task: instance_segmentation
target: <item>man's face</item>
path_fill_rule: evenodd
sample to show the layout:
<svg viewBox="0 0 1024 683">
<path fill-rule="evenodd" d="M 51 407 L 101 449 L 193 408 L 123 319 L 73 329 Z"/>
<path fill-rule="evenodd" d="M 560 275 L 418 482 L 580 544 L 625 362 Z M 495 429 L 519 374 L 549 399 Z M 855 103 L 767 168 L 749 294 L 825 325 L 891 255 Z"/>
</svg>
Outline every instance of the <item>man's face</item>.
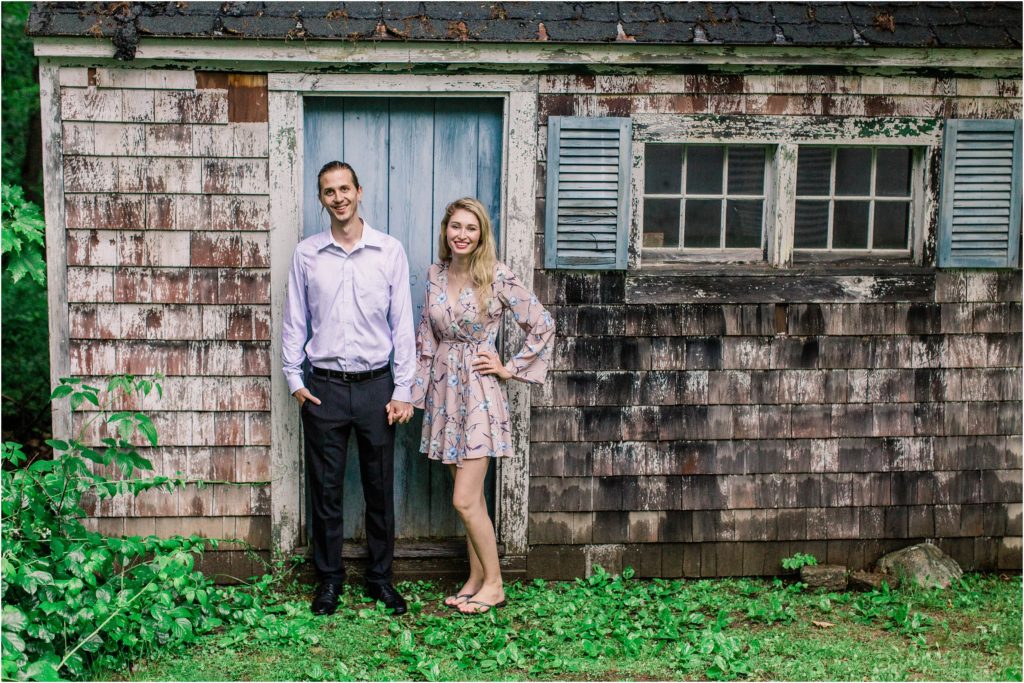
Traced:
<svg viewBox="0 0 1024 683">
<path fill-rule="evenodd" d="M 342 223 L 347 222 L 358 215 L 358 204 L 361 200 L 362 188 L 356 188 L 351 172 L 344 168 L 337 168 L 324 173 L 320 179 L 320 187 L 319 198 L 322 204 L 335 219 Z"/>
</svg>

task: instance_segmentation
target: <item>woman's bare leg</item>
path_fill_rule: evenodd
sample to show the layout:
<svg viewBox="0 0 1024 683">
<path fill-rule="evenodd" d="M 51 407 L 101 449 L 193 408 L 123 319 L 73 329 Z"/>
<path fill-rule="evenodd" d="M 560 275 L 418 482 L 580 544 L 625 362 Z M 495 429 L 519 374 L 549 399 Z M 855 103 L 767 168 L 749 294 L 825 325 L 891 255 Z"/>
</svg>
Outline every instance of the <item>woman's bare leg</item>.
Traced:
<svg viewBox="0 0 1024 683">
<path fill-rule="evenodd" d="M 456 472 L 453 500 L 453 504 L 462 519 L 467 531 L 468 538 L 482 571 L 482 584 L 473 597 L 474 600 L 493 605 L 505 599 L 493 525 L 489 517 L 483 492 L 483 485 L 490 462 L 490 457 L 463 461 L 463 467 Z M 466 602 L 459 605 L 460 611 L 469 612 L 483 611 L 487 608 Z"/>
<path fill-rule="evenodd" d="M 468 557 L 470 566 L 470 573 L 468 578 L 464 584 L 456 591 L 456 595 L 474 595 L 483 586 L 483 568 L 470 539 L 468 533 L 466 539 Z M 465 601 L 468 598 L 455 599 L 454 596 L 450 596 L 444 600 L 446 605 L 453 606 Z M 454 480 L 457 479 L 457 475 L 458 467 L 450 464 L 449 469 Z M 481 495 L 483 494 L 481 487 Z"/>
</svg>

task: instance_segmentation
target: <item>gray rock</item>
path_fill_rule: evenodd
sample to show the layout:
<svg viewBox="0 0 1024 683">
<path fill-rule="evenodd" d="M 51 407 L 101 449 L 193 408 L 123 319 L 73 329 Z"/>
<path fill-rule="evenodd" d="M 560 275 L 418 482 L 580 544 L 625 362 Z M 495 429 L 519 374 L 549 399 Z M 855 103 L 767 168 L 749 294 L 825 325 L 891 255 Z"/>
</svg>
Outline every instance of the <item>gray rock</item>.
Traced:
<svg viewBox="0 0 1024 683">
<path fill-rule="evenodd" d="M 847 568 L 842 565 L 824 565 L 804 566 L 800 568 L 800 580 L 811 588 L 822 588 L 832 591 L 844 591 L 847 586 Z"/>
<path fill-rule="evenodd" d="M 849 589 L 854 590 L 865 591 L 880 590 L 883 584 L 887 585 L 891 588 L 896 588 L 900 582 L 897 577 L 876 572 L 870 572 L 862 570 L 858 570 L 851 573 L 849 577 Z"/>
<path fill-rule="evenodd" d="M 903 582 L 914 583 L 923 587 L 935 587 L 946 588 L 954 581 L 962 577 L 963 573 L 957 562 L 945 554 L 935 545 L 924 543 L 908 547 L 888 554 L 879 559 L 877 563 L 878 570 L 883 573 L 897 577 Z"/>
</svg>

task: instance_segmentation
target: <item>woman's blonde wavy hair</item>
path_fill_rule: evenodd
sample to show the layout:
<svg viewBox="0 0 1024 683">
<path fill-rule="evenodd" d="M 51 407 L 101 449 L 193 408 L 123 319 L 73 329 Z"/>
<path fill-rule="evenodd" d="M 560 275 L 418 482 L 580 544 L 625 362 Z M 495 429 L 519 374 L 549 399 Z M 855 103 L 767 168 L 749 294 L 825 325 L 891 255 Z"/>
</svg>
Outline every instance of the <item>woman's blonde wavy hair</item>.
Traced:
<svg viewBox="0 0 1024 683">
<path fill-rule="evenodd" d="M 480 238 L 476 248 L 469 256 L 471 278 L 475 292 L 480 315 L 485 316 L 489 306 L 494 267 L 497 260 L 495 241 L 491 221 L 484 205 L 477 198 L 465 197 L 451 202 L 446 208 L 441 224 L 438 249 L 439 258 L 444 262 L 450 264 L 452 257 L 452 253 L 447 241 L 447 230 L 450 219 L 454 212 L 460 209 L 468 211 L 476 217 L 480 228 Z"/>
</svg>

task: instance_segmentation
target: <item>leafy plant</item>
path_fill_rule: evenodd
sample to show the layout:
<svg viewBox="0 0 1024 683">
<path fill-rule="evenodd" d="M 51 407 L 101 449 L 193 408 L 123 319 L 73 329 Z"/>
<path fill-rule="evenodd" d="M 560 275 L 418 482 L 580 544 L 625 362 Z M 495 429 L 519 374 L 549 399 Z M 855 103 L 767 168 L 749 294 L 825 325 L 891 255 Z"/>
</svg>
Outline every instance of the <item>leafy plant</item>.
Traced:
<svg viewBox="0 0 1024 683">
<path fill-rule="evenodd" d="M 49 377 L 48 313 L 43 255 L 43 241 L 44 227 L 39 208 L 26 200 L 20 187 L 3 184 L 0 193 L 2 228 L 3 297 L 2 306 L 2 373 L 4 378 L 3 413 L 5 431 L 26 443 L 39 432 L 48 407 Z M 5 82 L 5 109 L 7 95 Z"/>
<path fill-rule="evenodd" d="M 45 275 L 44 248 L 45 225 L 40 208 L 26 199 L 22 188 L 4 183 L 0 192 L 0 218 L 2 218 L 2 240 L 0 240 L 4 272 L 10 276 L 12 282 L 16 283 L 26 276 L 31 277 L 38 285 L 45 285 L 46 279 Z"/>
<path fill-rule="evenodd" d="M 197 536 L 164 539 L 155 536 L 105 537 L 83 524 L 85 499 L 103 500 L 155 489 L 170 491 L 186 484 L 185 480 L 163 476 L 135 477 L 135 473 L 153 469 L 134 444 L 158 445 L 157 433 L 151 419 L 142 412 L 110 410 L 117 400 L 162 392 L 160 381 L 128 376 L 110 377 L 105 391 L 76 379 L 62 379 L 51 398 L 69 401 L 72 408 L 90 407 L 74 439 L 47 441 L 54 451 L 54 459 L 29 459 L 20 444 L 9 442 L 2 445 L 3 576 L 0 589 L 3 605 L 3 678 L 43 680 L 90 677 L 98 668 L 116 669 L 138 657 L 192 642 L 198 637 L 227 627 L 227 637 L 254 636 L 264 641 L 289 642 L 306 638 L 307 632 L 292 625 L 294 614 L 279 620 L 265 601 L 274 577 L 261 578 L 248 591 L 218 587 L 194 568 L 195 558 L 218 541 Z M 108 479 L 96 470 L 115 466 L 124 478 Z M 86 438 L 98 426 L 107 434 L 95 441 Z"/>
<path fill-rule="evenodd" d="M 818 564 L 817 560 L 813 555 L 807 554 L 797 553 L 790 557 L 784 558 L 781 560 L 782 568 L 789 570 L 798 570 L 805 566 L 814 566 Z"/>
</svg>

